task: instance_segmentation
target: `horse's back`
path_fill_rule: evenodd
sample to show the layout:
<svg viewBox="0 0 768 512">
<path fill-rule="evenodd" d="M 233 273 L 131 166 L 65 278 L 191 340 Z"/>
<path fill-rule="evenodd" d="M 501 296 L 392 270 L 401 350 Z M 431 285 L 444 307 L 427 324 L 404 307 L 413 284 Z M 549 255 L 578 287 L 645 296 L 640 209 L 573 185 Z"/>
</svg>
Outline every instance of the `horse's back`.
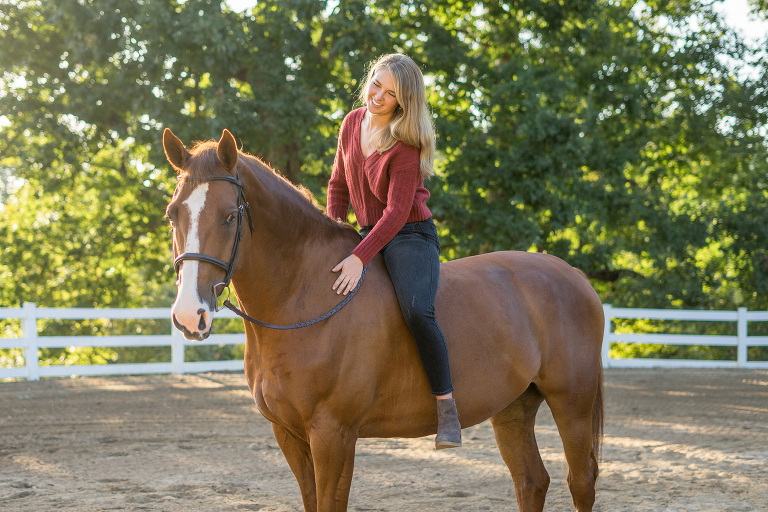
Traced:
<svg viewBox="0 0 768 512">
<path fill-rule="evenodd" d="M 454 308 L 465 300 L 479 300 L 483 302 L 495 298 L 512 306 L 522 305 L 531 307 L 510 309 L 514 314 L 535 315 L 543 308 L 549 310 L 555 307 L 565 308 L 569 311 L 602 309 L 600 300 L 584 274 L 559 258 L 547 254 L 513 251 L 503 251 L 468 257 L 441 264 L 440 288 L 438 298 L 447 308 Z"/>
<path fill-rule="evenodd" d="M 577 314 L 598 311 L 602 318 L 602 308 L 599 298 L 582 272 L 572 267 L 559 258 L 547 254 L 510 251 L 491 253 L 459 259 L 441 265 L 440 287 L 437 300 L 440 304 L 437 309 L 452 316 L 470 312 L 483 314 L 484 308 L 494 313 L 504 309 L 511 320 L 518 322 L 538 318 L 543 314 L 559 310 L 563 313 Z"/>
</svg>

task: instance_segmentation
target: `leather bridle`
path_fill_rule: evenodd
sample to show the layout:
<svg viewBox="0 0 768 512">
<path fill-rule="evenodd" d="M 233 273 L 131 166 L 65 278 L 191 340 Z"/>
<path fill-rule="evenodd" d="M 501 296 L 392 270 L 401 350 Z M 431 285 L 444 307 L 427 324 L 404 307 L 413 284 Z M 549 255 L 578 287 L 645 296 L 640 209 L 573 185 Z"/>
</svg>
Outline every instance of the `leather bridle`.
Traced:
<svg viewBox="0 0 768 512">
<path fill-rule="evenodd" d="M 241 180 L 237 171 L 235 177 L 229 176 L 212 176 L 202 181 L 224 181 L 232 183 L 237 186 L 238 190 L 237 221 L 237 229 L 233 249 L 228 263 L 213 257 L 199 253 L 184 253 L 174 258 L 174 268 L 178 277 L 180 267 L 182 262 L 190 260 L 205 262 L 219 267 L 226 272 L 225 280 L 213 286 L 214 297 L 218 297 L 226 289 L 228 289 L 236 262 L 242 235 L 243 218 L 247 213 L 250 230 L 252 234 L 254 229 L 250 208 L 244 194 Z M 217 293 L 216 288 L 223 285 L 221 293 Z M 214 308 L 217 312 L 224 308 L 218 308 L 214 304 Z"/>
<path fill-rule="evenodd" d="M 226 274 L 225 281 L 213 285 L 213 294 L 217 299 L 225 289 L 229 290 L 229 286 L 236 262 L 242 234 L 243 217 L 247 214 L 251 233 L 254 229 L 250 208 L 243 191 L 242 183 L 239 178 L 237 171 L 235 177 L 227 176 L 213 176 L 201 181 L 225 181 L 235 184 L 238 188 L 238 206 L 237 231 L 232 253 L 228 263 L 207 255 L 199 253 L 184 253 L 174 258 L 174 268 L 178 277 L 179 269 L 182 262 L 189 260 L 205 262 L 219 267 L 224 270 Z M 326 313 L 311 320 L 290 325 L 277 325 L 261 321 L 246 314 L 231 303 L 227 297 L 220 309 L 216 303 L 213 308 L 218 312 L 226 307 L 244 319 L 254 324 L 271 329 L 284 330 L 296 329 L 312 325 L 328 318 L 336 313 L 348 303 L 356 294 L 360 288 L 365 277 L 368 265 L 366 264 L 363 268 L 359 281 L 353 290 L 335 307 Z M 222 292 L 216 293 L 216 287 L 223 285 Z"/>
</svg>

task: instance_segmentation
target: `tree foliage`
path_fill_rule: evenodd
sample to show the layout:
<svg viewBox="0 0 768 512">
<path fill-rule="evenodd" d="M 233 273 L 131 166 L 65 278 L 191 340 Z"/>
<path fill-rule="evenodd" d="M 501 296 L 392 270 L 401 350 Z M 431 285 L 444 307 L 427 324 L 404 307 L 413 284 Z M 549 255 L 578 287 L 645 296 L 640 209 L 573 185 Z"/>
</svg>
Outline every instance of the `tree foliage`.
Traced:
<svg viewBox="0 0 768 512">
<path fill-rule="evenodd" d="M 216 138 L 226 126 L 247 150 L 263 158 L 295 182 L 302 182 L 322 199 L 342 115 L 352 108 L 366 63 L 384 52 L 401 51 L 413 56 L 425 72 L 439 137 L 438 175 L 430 181 L 430 206 L 439 224 L 446 259 L 504 249 L 545 251 L 562 257 L 588 274 L 605 302 L 629 306 L 766 309 L 768 288 L 766 114 L 768 77 L 765 54 L 736 37 L 704 0 L 643 2 L 583 0 L 565 2 L 519 1 L 265 0 L 241 14 L 214 0 L 120 2 L 116 0 L 0 1 L 0 197 L 5 203 L 0 215 L 0 306 L 29 301 L 51 306 L 145 306 L 169 304 L 174 294 L 168 231 L 162 217 L 175 180 L 160 145 L 160 130 L 168 125 L 184 140 Z"/>
</svg>

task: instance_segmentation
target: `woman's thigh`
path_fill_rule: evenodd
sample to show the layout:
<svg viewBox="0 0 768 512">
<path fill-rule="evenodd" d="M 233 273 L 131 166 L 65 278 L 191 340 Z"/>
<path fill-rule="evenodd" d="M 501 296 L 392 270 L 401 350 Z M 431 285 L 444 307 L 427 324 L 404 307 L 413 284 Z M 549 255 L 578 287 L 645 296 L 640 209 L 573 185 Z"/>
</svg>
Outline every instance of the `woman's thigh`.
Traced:
<svg viewBox="0 0 768 512">
<path fill-rule="evenodd" d="M 435 242 L 429 237 L 421 233 L 397 234 L 383 250 L 384 259 L 403 311 L 422 310 L 433 311 L 434 304 L 439 278 L 439 250 Z"/>
</svg>

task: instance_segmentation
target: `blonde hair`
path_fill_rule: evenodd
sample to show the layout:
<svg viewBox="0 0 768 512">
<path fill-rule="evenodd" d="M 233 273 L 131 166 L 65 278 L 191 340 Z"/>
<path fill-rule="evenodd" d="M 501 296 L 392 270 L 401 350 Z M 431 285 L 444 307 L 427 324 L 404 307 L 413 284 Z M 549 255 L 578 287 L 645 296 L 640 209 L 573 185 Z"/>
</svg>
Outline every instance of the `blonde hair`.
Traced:
<svg viewBox="0 0 768 512">
<path fill-rule="evenodd" d="M 395 94 L 398 105 L 389 124 L 389 128 L 376 134 L 373 141 L 379 154 L 389 150 L 399 141 L 419 149 L 420 159 L 420 170 L 422 177 L 426 179 L 434 174 L 433 164 L 435 148 L 435 131 L 433 121 L 426 100 L 426 93 L 424 79 L 420 69 L 412 59 L 402 54 L 388 54 L 371 63 L 363 86 L 360 91 L 360 101 L 366 106 L 369 87 L 375 74 L 383 69 L 387 69 L 392 76 Z"/>
</svg>

